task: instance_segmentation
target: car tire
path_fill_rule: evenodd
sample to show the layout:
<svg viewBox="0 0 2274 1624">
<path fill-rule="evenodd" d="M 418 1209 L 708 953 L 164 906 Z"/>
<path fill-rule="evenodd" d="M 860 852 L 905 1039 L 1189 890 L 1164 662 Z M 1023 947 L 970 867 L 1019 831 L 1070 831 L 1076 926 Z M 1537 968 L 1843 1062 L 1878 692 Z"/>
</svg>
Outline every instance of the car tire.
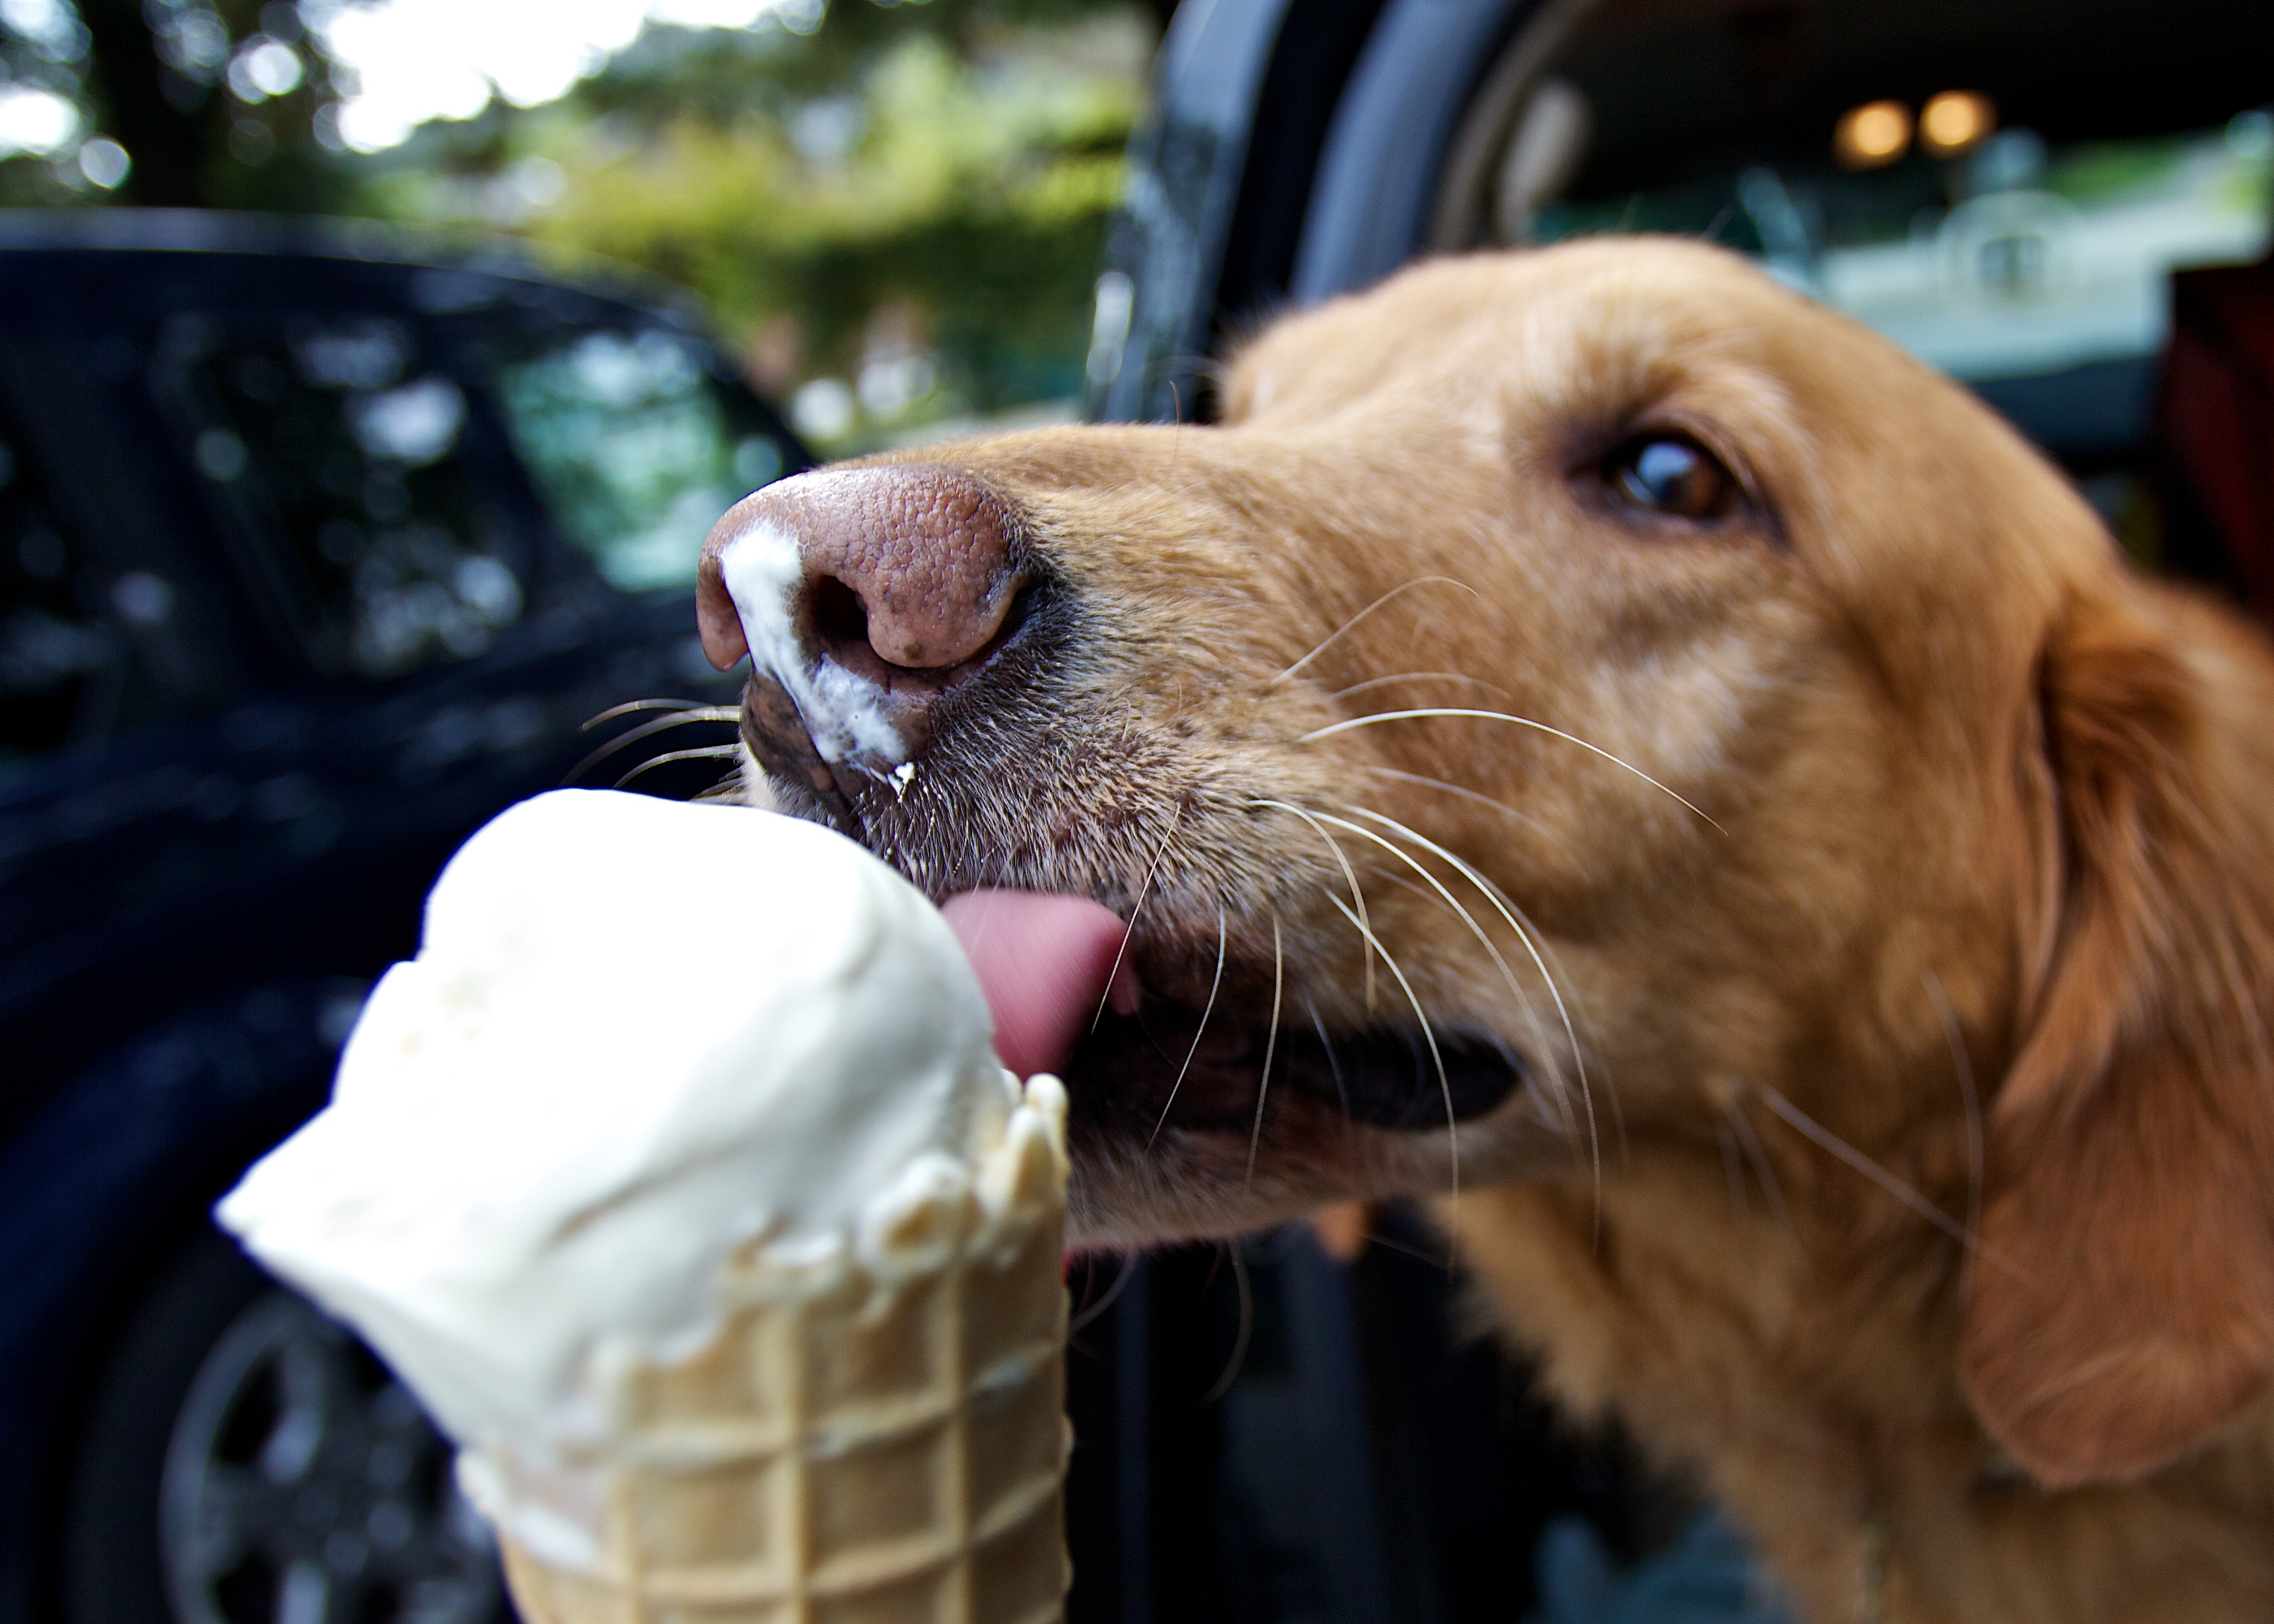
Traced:
<svg viewBox="0 0 2274 1624">
<path fill-rule="evenodd" d="M 495 1624 L 510 1618 L 488 1532 L 456 1489 L 449 1447 L 403 1387 L 345 1330 L 264 1274 L 231 1243 L 200 1220 L 197 1232 L 154 1276 L 130 1312 L 94 1383 L 64 1489 L 62 1594 L 69 1624 Z"/>
</svg>

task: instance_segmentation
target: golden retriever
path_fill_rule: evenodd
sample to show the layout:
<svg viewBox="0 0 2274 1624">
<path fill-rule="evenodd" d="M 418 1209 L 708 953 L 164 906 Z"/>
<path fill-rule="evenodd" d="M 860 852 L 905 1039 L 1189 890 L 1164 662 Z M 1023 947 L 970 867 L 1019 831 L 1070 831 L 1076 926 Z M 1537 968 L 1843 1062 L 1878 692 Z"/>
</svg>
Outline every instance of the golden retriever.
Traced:
<svg viewBox="0 0 2274 1624">
<path fill-rule="evenodd" d="M 761 492 L 721 522 L 704 565 L 705 637 L 724 662 L 770 627 L 746 703 L 744 736 L 780 803 L 854 832 L 938 896 L 988 887 L 1091 898 L 1132 925 L 1074 1056 L 1078 1232 L 1096 1245 L 1235 1230 L 1355 1197 L 1433 1196 L 1499 1320 L 1578 1412 L 1612 1410 L 1731 1510 L 1815 1620 L 2117 1621 L 2274 1618 L 2274 658 L 2224 609 L 2132 574 L 2077 492 L 1962 387 L 1728 255 L 1686 242 L 1626 239 L 1434 262 L 1270 327 L 1228 367 L 1216 426 L 1065 427 L 932 449 Z M 774 618 L 754 622 L 732 548 L 755 534 L 802 547 Z"/>
</svg>

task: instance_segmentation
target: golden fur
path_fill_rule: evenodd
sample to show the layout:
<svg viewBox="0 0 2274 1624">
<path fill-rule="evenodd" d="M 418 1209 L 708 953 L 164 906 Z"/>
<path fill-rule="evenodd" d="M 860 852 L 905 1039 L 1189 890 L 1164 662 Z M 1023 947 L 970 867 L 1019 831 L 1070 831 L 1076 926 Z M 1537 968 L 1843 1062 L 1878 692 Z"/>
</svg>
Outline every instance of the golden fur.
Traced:
<svg viewBox="0 0 2274 1624">
<path fill-rule="evenodd" d="M 1147 989 L 1232 1021 L 1315 1024 L 1324 1040 L 1386 1023 L 1480 1035 L 1522 1057 L 1524 1086 L 1457 1131 L 1357 1126 L 1314 1097 L 1251 1096 L 1254 1045 L 1185 1086 L 1219 1106 L 1094 1104 L 1079 1128 L 1078 1222 L 1098 1243 L 1224 1230 L 1353 1196 L 1436 1195 L 1494 1312 L 1578 1412 L 1617 1411 L 1661 1458 L 1695 1474 L 1756 1538 L 1811 1619 L 2079 1623 L 2274 1617 L 2274 1098 L 2267 1024 L 2274 955 L 2274 658 L 2228 613 L 2130 573 L 2078 494 L 1970 395 L 1871 335 L 1709 248 L 1630 239 L 1435 262 L 1269 329 L 1228 370 L 1220 426 L 1058 429 L 914 454 L 978 477 L 1020 515 L 1057 606 L 1023 687 L 939 736 L 907 806 L 854 795 L 864 836 L 938 891 L 981 883 L 1087 891 L 1131 914 Z M 1747 492 L 1728 518 L 1696 525 L 1621 506 L 1600 471 L 1612 447 L 1660 428 L 1711 449 Z M 1442 716 L 1334 725 L 1432 706 L 1530 720 Z"/>
</svg>

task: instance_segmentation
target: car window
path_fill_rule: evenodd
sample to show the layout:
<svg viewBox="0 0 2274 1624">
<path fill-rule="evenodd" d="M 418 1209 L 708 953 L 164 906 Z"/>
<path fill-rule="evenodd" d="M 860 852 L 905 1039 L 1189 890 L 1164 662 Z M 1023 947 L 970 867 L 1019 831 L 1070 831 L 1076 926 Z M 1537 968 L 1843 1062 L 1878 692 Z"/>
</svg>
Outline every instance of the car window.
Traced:
<svg viewBox="0 0 2274 1624">
<path fill-rule="evenodd" d="M 565 538 L 591 558 L 608 583 L 630 592 L 689 587 L 703 540 L 718 516 L 740 496 L 780 476 L 790 458 L 742 395 L 713 379 L 700 351 L 689 340 L 666 331 L 596 328 L 562 335 L 499 366 L 496 385 L 509 432 Z"/>
<path fill-rule="evenodd" d="M 194 465 L 230 518 L 243 563 L 259 595 L 322 672 L 379 678 L 482 653 L 523 613 L 530 563 L 510 517 L 486 492 L 467 455 L 468 402 L 460 384 L 424 355 L 414 328 L 383 316 L 297 320 L 272 329 L 195 317 L 177 321 L 162 343 L 162 383 L 182 415 Z"/>
<path fill-rule="evenodd" d="M 102 602 L 83 553 L 57 518 L 30 453 L 12 425 L 0 417 L 0 760 L 42 753 L 99 727 L 102 710 L 114 703 L 124 673 L 115 607 Z M 122 578 L 111 596 L 147 617 L 166 590 L 154 575 Z"/>
</svg>

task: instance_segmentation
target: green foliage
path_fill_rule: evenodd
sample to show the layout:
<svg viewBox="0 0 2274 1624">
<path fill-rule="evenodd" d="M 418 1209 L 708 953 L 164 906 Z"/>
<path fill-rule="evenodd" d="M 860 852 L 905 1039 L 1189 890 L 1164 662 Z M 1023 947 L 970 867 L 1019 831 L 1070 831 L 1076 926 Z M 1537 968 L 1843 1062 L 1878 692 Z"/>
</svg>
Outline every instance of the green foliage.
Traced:
<svg viewBox="0 0 2274 1624">
<path fill-rule="evenodd" d="M 773 392 L 829 378 L 837 400 L 866 402 L 839 423 L 809 412 L 807 426 L 833 451 L 938 417 L 1075 393 L 1103 223 L 1121 186 L 1121 151 L 1140 107 L 1144 66 L 1167 0 L 794 0 L 744 31 L 653 26 L 558 102 L 527 109 L 496 101 L 475 119 L 425 125 L 398 149 L 364 155 L 343 148 L 335 111 L 353 77 L 328 61 L 309 21 L 350 1 L 216 0 L 53 0 L 68 33 L 36 41 L 0 29 L 0 81 L 46 86 L 78 100 L 87 125 L 124 143 L 134 162 L 124 184 L 106 192 L 64 154 L 0 159 L 0 203 L 132 202 L 353 214 L 522 233 L 542 252 L 601 253 L 694 289 Z M 248 54 L 266 45 L 291 52 L 297 82 L 272 93 L 247 81 Z"/>
<path fill-rule="evenodd" d="M 936 410 L 986 410 L 1074 389 L 1103 221 L 1119 192 L 1122 148 L 1138 106 L 1133 76 L 1083 67 L 1081 38 L 1028 36 L 1019 53 L 975 63 L 935 34 L 916 34 L 878 52 L 848 94 L 727 117 L 673 110 L 629 148 L 608 116 L 578 127 L 551 154 L 571 177 L 561 203 L 530 222 L 536 239 L 640 264 L 700 290 L 730 331 L 749 335 L 771 316 L 790 315 L 799 326 L 805 373 L 857 372 L 880 312 L 915 330 L 881 335 L 885 343 L 930 343 L 946 361 Z M 602 79 L 595 94 L 621 94 L 624 87 Z"/>
<path fill-rule="evenodd" d="M 83 132 L 98 131 L 124 146 L 133 162 L 122 184 L 101 185 L 66 152 L 0 158 L 0 201 L 20 206 L 115 202 L 310 212 L 354 211 L 358 178 L 321 140 L 323 110 L 339 94 L 329 64 L 307 37 L 292 0 L 42 0 L 20 11 L 41 26 L 0 21 L 0 81 L 62 94 L 79 104 Z"/>
</svg>

